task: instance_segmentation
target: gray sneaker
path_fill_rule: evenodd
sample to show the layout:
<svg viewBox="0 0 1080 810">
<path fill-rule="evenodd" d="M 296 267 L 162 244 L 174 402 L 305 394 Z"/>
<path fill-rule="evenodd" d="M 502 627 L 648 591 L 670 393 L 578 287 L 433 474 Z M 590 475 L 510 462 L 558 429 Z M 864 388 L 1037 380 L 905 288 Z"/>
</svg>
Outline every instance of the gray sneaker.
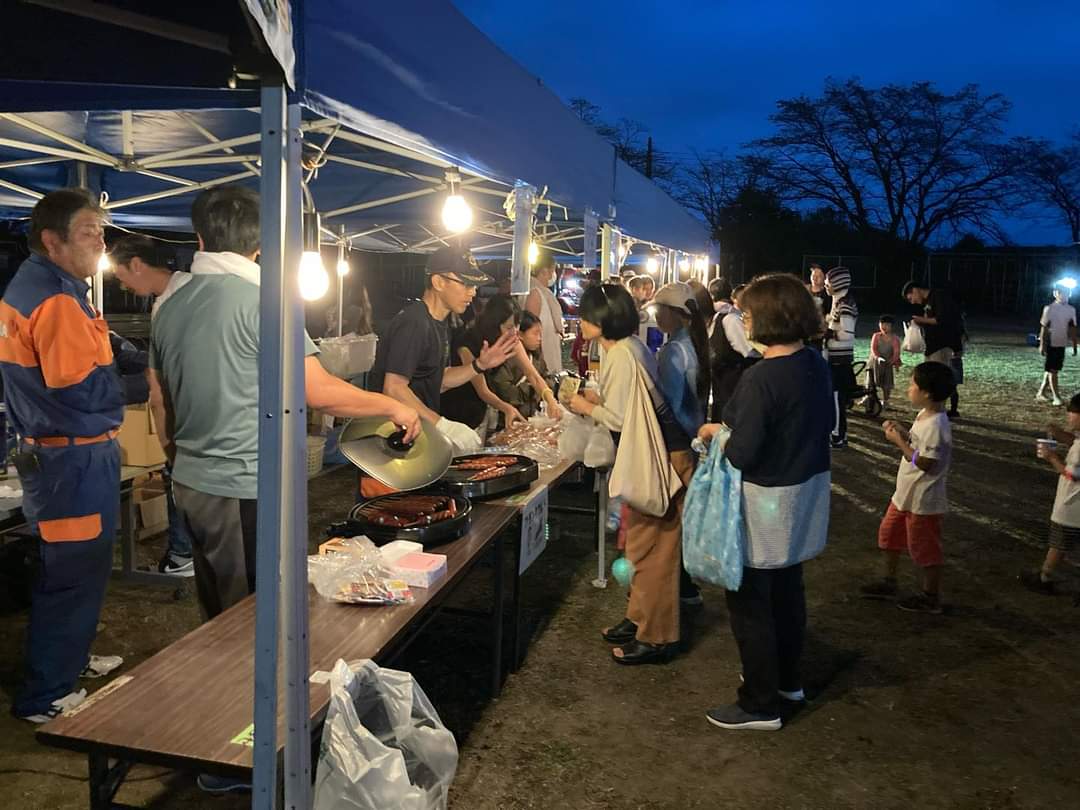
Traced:
<svg viewBox="0 0 1080 810">
<path fill-rule="evenodd" d="M 781 718 L 777 715 L 746 712 L 736 704 L 711 709 L 706 714 L 706 719 L 712 724 L 718 727 L 730 730 L 748 730 L 771 731 L 780 730 L 782 726 Z"/>
<path fill-rule="evenodd" d="M 183 578 L 189 578 L 194 576 L 193 558 L 189 558 L 177 557 L 167 552 L 159 563 L 158 568 L 160 573 Z"/>
</svg>

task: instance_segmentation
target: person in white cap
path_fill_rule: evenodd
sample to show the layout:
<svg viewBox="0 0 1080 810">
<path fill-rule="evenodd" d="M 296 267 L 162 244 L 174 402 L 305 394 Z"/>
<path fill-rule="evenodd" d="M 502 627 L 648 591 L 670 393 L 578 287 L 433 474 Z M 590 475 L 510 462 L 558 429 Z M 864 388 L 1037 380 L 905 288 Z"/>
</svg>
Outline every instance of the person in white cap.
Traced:
<svg viewBox="0 0 1080 810">
<path fill-rule="evenodd" d="M 849 268 L 835 266 L 826 273 L 825 287 L 833 302 L 826 323 L 825 352 L 831 371 L 835 413 L 834 427 L 831 436 L 832 448 L 842 448 L 847 446 L 847 423 L 846 414 L 849 392 L 857 386 L 853 370 L 855 327 L 859 310 L 851 293 L 851 274 Z"/>
</svg>

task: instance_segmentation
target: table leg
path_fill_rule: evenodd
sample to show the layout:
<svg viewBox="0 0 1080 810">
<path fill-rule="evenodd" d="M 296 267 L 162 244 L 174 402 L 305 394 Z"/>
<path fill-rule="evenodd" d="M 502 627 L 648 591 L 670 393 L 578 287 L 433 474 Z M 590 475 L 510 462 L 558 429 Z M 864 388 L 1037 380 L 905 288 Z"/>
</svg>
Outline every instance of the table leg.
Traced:
<svg viewBox="0 0 1080 810">
<path fill-rule="evenodd" d="M 492 617 L 492 669 L 491 676 L 492 698 L 497 698 L 501 695 L 503 660 L 503 635 L 505 598 L 504 587 L 505 571 L 505 558 L 502 532 L 494 538 L 493 590 L 494 594 L 494 603 Z"/>
<path fill-rule="evenodd" d="M 120 495 L 120 514 L 121 570 L 123 576 L 128 576 L 134 572 L 136 524 L 133 488 L 121 486 Z"/>
<path fill-rule="evenodd" d="M 598 577 L 592 581 L 593 586 L 599 589 L 606 588 L 607 583 L 606 572 L 606 525 L 608 506 L 608 471 L 605 467 L 595 471 L 596 500 L 596 534 L 598 561 Z"/>
<path fill-rule="evenodd" d="M 93 752 L 88 755 L 90 802 L 90 810 L 112 810 L 115 805 L 112 801 L 124 780 L 132 763 L 120 759 L 110 768 L 108 756 L 103 753 Z"/>
<path fill-rule="evenodd" d="M 513 524 L 514 547 L 513 562 L 513 583 L 511 599 L 511 647 L 512 653 L 511 672 L 517 672 L 522 662 L 523 656 L 521 649 L 522 576 L 520 572 L 522 544 L 521 545 L 522 519 L 519 515 Z"/>
</svg>

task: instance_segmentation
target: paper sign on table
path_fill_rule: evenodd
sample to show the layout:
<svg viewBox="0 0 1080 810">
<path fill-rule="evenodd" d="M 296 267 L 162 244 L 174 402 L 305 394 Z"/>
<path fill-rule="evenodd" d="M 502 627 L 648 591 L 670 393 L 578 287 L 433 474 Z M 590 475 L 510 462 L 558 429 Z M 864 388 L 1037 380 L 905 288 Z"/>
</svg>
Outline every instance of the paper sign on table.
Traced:
<svg viewBox="0 0 1080 810">
<path fill-rule="evenodd" d="M 522 529 L 519 561 L 519 574 L 524 573 L 546 548 L 548 535 L 547 530 L 548 508 L 548 487 L 543 487 L 522 507 L 521 518 Z"/>
</svg>

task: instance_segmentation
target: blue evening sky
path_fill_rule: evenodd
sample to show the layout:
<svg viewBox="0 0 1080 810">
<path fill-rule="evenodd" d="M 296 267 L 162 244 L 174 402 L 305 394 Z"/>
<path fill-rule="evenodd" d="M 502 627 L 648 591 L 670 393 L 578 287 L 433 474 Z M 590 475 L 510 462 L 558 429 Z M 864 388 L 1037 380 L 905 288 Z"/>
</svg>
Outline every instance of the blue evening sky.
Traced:
<svg viewBox="0 0 1080 810">
<path fill-rule="evenodd" d="M 565 100 L 580 95 L 599 105 L 605 119 L 632 118 L 649 126 L 660 149 L 676 153 L 725 148 L 733 152 L 741 143 L 769 132 L 768 118 L 777 99 L 820 92 L 825 76 L 858 76 L 871 85 L 929 79 L 947 91 L 972 81 L 985 91 L 1005 94 L 1013 104 L 1009 132 L 1059 139 L 1080 125 L 1080 1 L 1032 0 L 1025 2 L 974 2 L 970 0 L 896 3 L 858 2 L 642 2 L 638 0 L 548 0 L 544 3 L 521 4 L 500 0 L 453 0 L 459 9 L 494 41 Z M 1013 239 L 1022 243 L 1065 243 L 1069 235 L 1062 225 L 1016 222 L 1006 224 Z"/>
</svg>

